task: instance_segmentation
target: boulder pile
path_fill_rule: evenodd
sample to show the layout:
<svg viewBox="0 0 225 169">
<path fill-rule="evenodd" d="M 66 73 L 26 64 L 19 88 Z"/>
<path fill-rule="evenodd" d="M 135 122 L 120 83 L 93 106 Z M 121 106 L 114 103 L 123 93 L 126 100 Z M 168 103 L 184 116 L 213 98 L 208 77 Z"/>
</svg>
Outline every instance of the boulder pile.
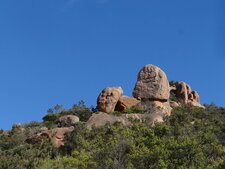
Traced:
<svg viewBox="0 0 225 169">
<path fill-rule="evenodd" d="M 122 88 L 120 87 L 110 87 L 103 89 L 101 93 L 99 95 L 97 101 L 97 107 L 100 112 L 110 113 L 111 112 L 115 111 L 115 109 L 118 110 L 122 111 L 131 107 L 138 104 L 139 102 L 137 99 L 126 96 L 122 96 L 123 92 Z"/>
<path fill-rule="evenodd" d="M 151 115 L 152 123 L 157 122 L 155 121 L 162 122 L 163 120 L 163 116 L 166 115 L 170 115 L 171 111 L 171 108 L 169 103 L 170 93 L 170 89 L 169 82 L 168 82 L 166 74 L 159 68 L 153 65 L 149 64 L 148 64 L 141 69 L 138 75 L 138 78 L 133 92 L 133 96 L 136 98 L 140 99 L 141 103 L 141 106 L 144 110 L 146 114 L 150 114 Z"/>
<path fill-rule="evenodd" d="M 200 97 L 198 93 L 196 92 L 198 91 L 192 91 L 191 87 L 188 84 L 184 82 L 178 82 L 177 85 L 172 87 L 171 93 L 174 93 L 177 99 L 178 106 L 180 104 L 187 104 L 198 107 L 204 108 L 205 107 L 200 104 Z"/>
<path fill-rule="evenodd" d="M 197 91 L 193 91 L 187 83 L 183 82 L 171 82 L 171 87 L 168 81 L 166 74 L 159 67 L 149 64 L 142 68 L 138 74 L 137 81 L 133 90 L 133 97 L 123 96 L 123 89 L 120 87 L 107 87 L 101 91 L 97 99 L 97 108 L 98 112 L 92 114 L 88 121 L 86 123 L 86 128 L 91 129 L 103 126 L 107 124 L 112 124 L 116 122 L 120 122 L 125 126 L 132 126 L 132 120 L 144 122 L 151 126 L 152 126 L 157 122 L 163 122 L 163 117 L 171 115 L 173 109 L 183 104 L 204 108 L 200 103 L 200 97 Z M 66 114 L 53 121 L 57 124 L 57 128 L 53 128 L 49 129 L 45 127 L 38 128 L 32 136 L 27 139 L 27 143 L 34 144 L 45 136 L 53 142 L 53 148 L 59 148 L 65 145 L 65 134 L 74 130 L 74 125 L 80 121 L 79 117 L 72 114 Z M 12 134 L 21 131 L 25 131 L 25 127 L 18 123 L 13 125 L 12 130 L 4 131 L 3 134 Z"/>
<path fill-rule="evenodd" d="M 150 116 L 151 123 L 153 126 L 155 122 L 162 122 L 165 115 L 170 115 L 172 109 L 181 105 L 182 104 L 187 104 L 203 108 L 205 107 L 200 104 L 200 97 L 196 91 L 192 91 L 190 86 L 184 82 L 178 82 L 176 86 L 170 86 L 166 74 L 160 68 L 151 64 L 148 64 L 141 69 L 138 75 L 136 83 L 133 92 L 133 97 L 123 96 L 123 89 L 120 87 L 109 87 L 102 90 L 98 97 L 97 102 L 97 107 L 100 112 L 106 113 L 110 113 L 116 111 L 122 112 L 127 109 L 131 108 L 132 106 L 136 106 L 142 108 L 145 114 Z M 116 118 L 110 117 L 113 115 L 107 115 L 103 114 L 99 115 L 94 114 L 93 117 L 90 118 L 91 124 L 90 126 L 95 125 L 93 119 L 99 119 L 104 116 L 104 119 L 114 119 L 108 122 L 115 121 Z M 171 101 L 170 97 L 171 92 L 176 97 L 176 101 Z M 103 120 L 104 124 L 108 120 Z M 100 125 L 96 122 L 96 126 Z"/>
</svg>

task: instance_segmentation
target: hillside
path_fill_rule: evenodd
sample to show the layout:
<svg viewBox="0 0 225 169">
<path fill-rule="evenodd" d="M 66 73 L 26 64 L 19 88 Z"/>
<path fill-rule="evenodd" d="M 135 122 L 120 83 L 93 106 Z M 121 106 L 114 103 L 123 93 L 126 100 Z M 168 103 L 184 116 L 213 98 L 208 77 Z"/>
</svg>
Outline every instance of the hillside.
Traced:
<svg viewBox="0 0 225 169">
<path fill-rule="evenodd" d="M 26 124 L 15 123 L 11 130 L 6 131 L 0 130 L 0 168 L 3 169 L 150 169 L 179 169 L 192 168 L 213 169 L 211 168 L 221 169 L 225 168 L 225 108 L 217 106 L 213 104 L 209 105 L 200 103 L 200 97 L 196 91 L 192 90 L 190 86 L 184 82 L 168 82 L 166 74 L 159 68 L 153 65 L 146 65 L 140 71 L 137 78 L 137 82 L 134 88 L 133 97 L 124 96 L 122 87 L 108 87 L 102 90 L 97 99 L 97 107 L 86 107 L 84 101 L 80 101 L 71 108 L 67 110 L 63 109 L 63 105 L 58 105 L 49 109 L 47 114 L 43 117 L 43 122 L 37 122 L 33 121 Z"/>
</svg>

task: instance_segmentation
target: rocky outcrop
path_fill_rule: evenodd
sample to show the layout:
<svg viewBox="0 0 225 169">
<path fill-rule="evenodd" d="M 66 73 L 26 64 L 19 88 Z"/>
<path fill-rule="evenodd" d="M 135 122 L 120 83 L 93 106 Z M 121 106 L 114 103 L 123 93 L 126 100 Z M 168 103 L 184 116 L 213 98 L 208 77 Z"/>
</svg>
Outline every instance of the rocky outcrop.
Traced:
<svg viewBox="0 0 225 169">
<path fill-rule="evenodd" d="M 130 119 L 134 119 L 142 121 L 146 116 L 146 114 L 123 114 L 119 116 L 113 114 L 103 113 L 99 113 L 97 114 L 93 114 L 87 122 L 87 128 L 90 129 L 94 128 L 95 127 L 100 127 L 106 125 L 107 123 L 112 124 L 114 124 L 116 122 L 120 122 L 125 126 L 131 126 L 132 122 L 131 123 Z"/>
<path fill-rule="evenodd" d="M 170 89 L 166 74 L 159 68 L 153 65 L 149 64 L 142 68 L 138 75 L 138 79 L 133 92 L 133 96 L 136 98 L 147 99 L 157 100 L 166 101 L 169 99 L 170 93 Z"/>
<path fill-rule="evenodd" d="M 194 106 L 202 108 L 206 108 L 200 104 L 200 97 L 198 93 L 196 92 L 198 91 L 192 91 L 190 95 L 189 96 L 188 104 Z"/>
<path fill-rule="evenodd" d="M 148 64 L 141 69 L 138 75 L 137 81 L 133 91 L 133 97 L 123 96 L 122 97 L 123 91 L 121 87 L 105 88 L 100 94 L 97 100 L 97 107 L 100 112 L 110 113 L 115 110 L 121 112 L 134 106 L 141 107 L 144 111 L 144 113 L 149 115 L 152 124 L 157 121 L 162 123 L 164 115 L 170 115 L 172 108 L 176 108 L 182 104 L 187 104 L 204 108 L 204 107 L 200 105 L 200 98 L 197 92 L 192 90 L 190 86 L 184 82 L 174 82 L 172 87 L 170 86 L 165 73 L 158 67 L 151 64 Z M 104 115 L 95 115 L 90 119 L 89 123 L 91 124 L 91 119 L 98 119 L 100 124 L 105 123 L 107 120 L 111 122 L 120 121 L 121 119 L 117 117 L 110 115 L 102 114 Z M 126 120 L 121 120 L 125 123 L 126 126 L 128 122 Z M 100 117 L 104 118 L 105 120 L 100 121 Z M 98 124 L 96 121 L 95 123 L 97 126 Z"/>
<path fill-rule="evenodd" d="M 171 111 L 170 103 L 168 102 L 152 101 L 146 100 L 142 100 L 141 104 L 143 109 L 146 111 L 144 112 L 150 114 L 154 113 L 158 113 L 161 112 L 166 115 L 170 115 Z"/>
<path fill-rule="evenodd" d="M 136 98 L 125 96 L 121 96 L 118 101 L 116 105 L 115 110 L 121 112 L 132 107 L 133 106 L 140 106 L 140 100 L 137 100 Z"/>
<path fill-rule="evenodd" d="M 179 104 L 178 103 L 174 101 L 170 101 L 170 107 L 173 108 L 179 107 Z"/>
<path fill-rule="evenodd" d="M 79 117 L 78 117 L 74 115 L 66 115 L 61 117 L 56 121 L 58 122 L 60 126 L 64 127 L 68 127 L 71 126 L 76 123 L 79 122 Z"/>
<path fill-rule="evenodd" d="M 64 145 L 64 137 L 66 132 L 69 132 L 73 130 L 73 127 L 65 127 L 63 128 L 55 128 L 50 130 L 46 130 L 34 136 L 35 138 L 38 137 L 46 137 L 52 140 L 53 144 L 54 149 L 55 148 L 59 148 Z M 30 140 L 32 140 L 31 138 Z"/>
<path fill-rule="evenodd" d="M 164 102 L 159 101 L 143 100 L 142 100 L 141 104 L 146 114 L 150 114 L 149 124 L 152 125 L 154 125 L 155 122 L 163 122 L 163 120 L 164 116 L 168 116 L 172 114 L 171 113 L 172 108 L 170 107 L 170 103 L 168 101 Z"/>
<path fill-rule="evenodd" d="M 199 107 L 203 108 L 205 107 L 200 104 L 200 97 L 198 93 L 196 92 L 198 91 L 192 91 L 191 87 L 186 83 L 184 82 L 178 82 L 178 86 L 177 84 L 175 92 L 176 96 L 176 97 L 179 103 L 188 104 L 190 105 Z"/>
<path fill-rule="evenodd" d="M 198 91 L 192 91 L 190 95 L 189 96 L 189 100 L 194 101 L 200 103 L 200 97 L 198 93 L 196 92 Z"/>
<path fill-rule="evenodd" d="M 159 122 L 163 121 L 163 116 L 166 115 L 170 115 L 171 111 L 171 109 L 170 105 L 168 101 L 170 96 L 170 87 L 167 78 L 166 74 L 159 68 L 153 65 L 149 64 L 149 65 L 144 66 L 141 70 L 138 75 L 138 79 L 133 92 L 133 96 L 141 100 L 141 106 L 144 110 L 146 114 L 151 114 L 151 123 L 153 123 L 157 121 Z"/>
<path fill-rule="evenodd" d="M 187 104 L 189 99 L 189 95 L 191 94 L 191 90 L 192 91 L 190 86 L 184 82 L 178 82 L 178 84 L 176 90 L 176 96 L 179 102 L 182 103 Z"/>
<path fill-rule="evenodd" d="M 106 88 L 102 91 L 98 97 L 97 102 L 97 107 L 99 111 L 109 113 L 114 111 L 115 109 L 115 107 L 120 97 L 122 96 L 123 92 L 122 88 L 120 87 L 113 87 L 109 88 Z"/>
</svg>

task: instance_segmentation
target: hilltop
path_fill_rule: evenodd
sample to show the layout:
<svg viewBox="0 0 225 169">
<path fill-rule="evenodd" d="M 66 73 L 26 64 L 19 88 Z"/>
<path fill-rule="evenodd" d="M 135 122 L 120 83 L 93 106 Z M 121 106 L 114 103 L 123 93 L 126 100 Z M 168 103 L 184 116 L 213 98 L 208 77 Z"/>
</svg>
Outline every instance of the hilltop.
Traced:
<svg viewBox="0 0 225 169">
<path fill-rule="evenodd" d="M 81 101 L 70 109 L 65 110 L 62 105 L 58 105 L 48 110 L 48 114 L 43 117 L 43 122 L 32 122 L 25 124 L 18 123 L 13 125 L 12 129 L 7 131 L 1 131 L 0 136 L 0 168 L 8 169 L 21 168 L 32 169 L 36 168 L 45 169 L 78 168 L 84 169 L 88 168 L 105 169 L 112 168 L 119 169 L 176 168 L 225 168 L 225 108 L 200 103 L 200 97 L 197 91 L 192 90 L 191 86 L 184 82 L 168 81 L 166 73 L 158 67 L 150 64 L 142 68 L 138 74 L 136 84 L 133 91 L 133 97 L 129 97 L 124 94 L 122 87 L 107 87 L 103 89 L 97 98 L 97 107 L 86 107 L 84 102 Z"/>
</svg>

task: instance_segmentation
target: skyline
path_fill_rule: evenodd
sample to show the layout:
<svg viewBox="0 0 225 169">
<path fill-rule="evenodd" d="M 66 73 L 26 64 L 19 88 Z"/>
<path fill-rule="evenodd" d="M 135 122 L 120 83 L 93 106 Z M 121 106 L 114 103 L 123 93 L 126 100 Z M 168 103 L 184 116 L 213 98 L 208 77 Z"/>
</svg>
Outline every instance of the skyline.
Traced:
<svg viewBox="0 0 225 169">
<path fill-rule="evenodd" d="M 214 103 L 219 106 L 225 107 L 224 97 L 225 91 L 225 81 L 224 77 L 225 71 L 225 10 L 224 12 L 225 2 L 221 0 L 215 2 L 207 0 L 193 1 L 139 1 L 134 0 L 130 1 L 125 0 L 121 1 L 99 0 L 94 1 L 86 0 L 75 0 L 66 1 L 60 0 L 40 1 L 32 2 L 28 0 L 19 1 L 14 0 L 0 2 L 0 73 L 2 81 L 0 85 L 0 101 L 2 106 L 1 113 L 0 128 L 10 129 L 13 123 L 26 123 L 34 120 L 39 121 L 47 113 L 47 109 L 59 104 L 63 104 L 65 108 L 69 108 L 80 100 L 84 100 L 88 106 L 96 106 L 96 101 L 99 93 L 106 87 L 121 86 L 124 91 L 124 95 L 132 96 L 132 92 L 136 82 L 138 73 L 143 66 L 150 63 L 159 67 L 166 73 L 168 80 L 184 81 L 199 93 L 202 104 Z"/>
</svg>

